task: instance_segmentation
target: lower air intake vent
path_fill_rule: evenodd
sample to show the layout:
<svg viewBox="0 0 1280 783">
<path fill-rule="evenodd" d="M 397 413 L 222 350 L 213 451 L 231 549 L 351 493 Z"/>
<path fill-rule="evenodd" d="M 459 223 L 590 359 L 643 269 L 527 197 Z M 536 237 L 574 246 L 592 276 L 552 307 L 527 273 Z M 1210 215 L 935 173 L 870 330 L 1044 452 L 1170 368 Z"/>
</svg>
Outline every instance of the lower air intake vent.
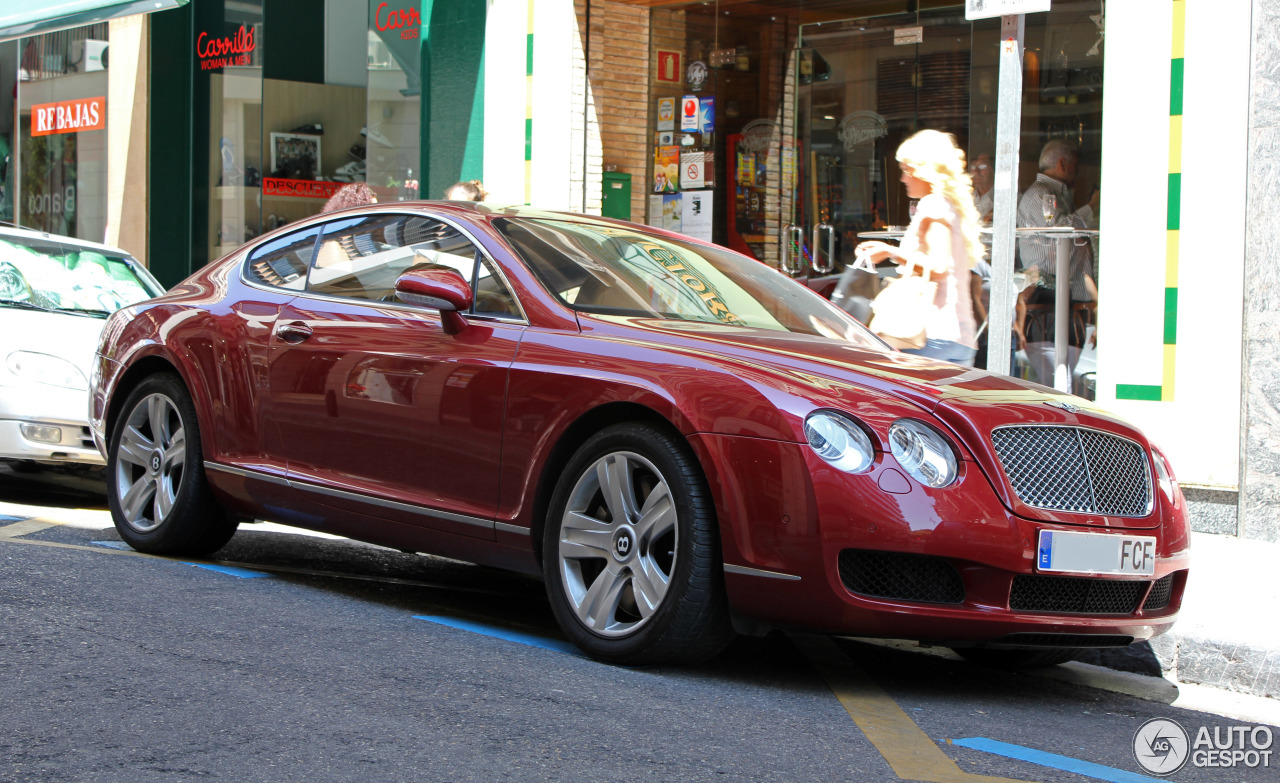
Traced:
<svg viewBox="0 0 1280 783">
<path fill-rule="evenodd" d="M 1152 611 L 1164 609 L 1168 606 L 1171 600 L 1174 574 L 1169 574 L 1155 582 L 1143 606 L 1144 611 Z"/>
<path fill-rule="evenodd" d="M 1019 575 L 1014 578 L 1010 598 L 1010 608 L 1019 611 L 1088 614 L 1130 614 L 1135 611 L 1148 583 L 1144 581 L 1128 581 L 1082 578 Z"/>
<path fill-rule="evenodd" d="M 838 563 L 842 582 L 853 593 L 874 597 L 915 602 L 957 604 L 964 602 L 965 594 L 963 583 L 954 566 L 945 559 L 921 555 L 865 550 L 845 550 L 840 553 Z"/>
</svg>

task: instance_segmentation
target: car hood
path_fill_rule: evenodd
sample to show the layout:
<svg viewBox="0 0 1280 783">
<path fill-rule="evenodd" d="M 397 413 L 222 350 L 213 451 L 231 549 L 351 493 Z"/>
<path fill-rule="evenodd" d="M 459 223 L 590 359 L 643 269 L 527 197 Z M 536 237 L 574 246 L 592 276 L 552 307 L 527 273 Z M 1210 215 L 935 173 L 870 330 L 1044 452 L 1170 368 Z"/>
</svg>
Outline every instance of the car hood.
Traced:
<svg viewBox="0 0 1280 783">
<path fill-rule="evenodd" d="M 875 350 L 820 336 L 733 327 L 704 323 L 635 318 L 608 318 L 663 345 L 711 353 L 732 364 L 757 368 L 766 367 L 783 376 L 793 389 L 798 381 L 806 387 L 805 396 L 820 406 L 842 407 L 840 390 L 852 385 L 905 400 L 932 414 L 962 445 L 962 456 L 979 464 L 1008 508 L 1023 517 L 1065 523 L 1141 528 L 1154 526 L 1154 511 L 1139 518 L 1107 517 L 1058 512 L 1030 507 L 1019 499 L 995 451 L 991 433 L 1001 426 L 1034 425 L 1081 427 L 1101 430 L 1135 442 L 1141 447 L 1148 471 L 1148 493 L 1154 497 L 1154 468 L 1150 463 L 1150 445 L 1138 429 L 1089 401 L 1026 380 L 889 350 Z"/>
<path fill-rule="evenodd" d="M 89 377 L 91 373 L 97 345 L 106 321 L 98 317 L 0 307 L 0 361 L 4 361 L 10 352 L 21 350 L 46 354 L 70 361 Z"/>
</svg>

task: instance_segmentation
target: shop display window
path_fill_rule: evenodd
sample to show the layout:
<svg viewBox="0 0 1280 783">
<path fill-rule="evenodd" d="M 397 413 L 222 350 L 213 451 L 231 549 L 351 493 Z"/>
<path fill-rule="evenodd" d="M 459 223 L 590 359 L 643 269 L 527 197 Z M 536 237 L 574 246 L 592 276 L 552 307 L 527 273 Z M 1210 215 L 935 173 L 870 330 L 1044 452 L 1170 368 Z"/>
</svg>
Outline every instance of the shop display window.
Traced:
<svg viewBox="0 0 1280 783">
<path fill-rule="evenodd" d="M 108 25 L 104 23 L 21 39 L 4 48 L 13 55 L 0 65 L 0 77 L 6 84 L 0 130 L 0 182 L 4 183 L 0 214 L 23 225 L 52 233 L 102 241 L 106 229 L 107 159 L 106 113 L 108 82 L 103 53 L 107 49 Z"/>
</svg>

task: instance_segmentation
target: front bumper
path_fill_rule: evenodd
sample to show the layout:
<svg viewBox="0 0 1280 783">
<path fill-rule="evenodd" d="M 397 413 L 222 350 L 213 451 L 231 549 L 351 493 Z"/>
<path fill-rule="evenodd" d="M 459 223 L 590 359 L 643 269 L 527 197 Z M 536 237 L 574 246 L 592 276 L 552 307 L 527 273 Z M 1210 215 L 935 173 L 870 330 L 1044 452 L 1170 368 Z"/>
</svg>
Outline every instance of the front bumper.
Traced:
<svg viewBox="0 0 1280 783">
<path fill-rule="evenodd" d="M 695 445 L 708 465 L 750 467 L 751 479 L 717 469 L 710 478 L 721 524 L 726 586 L 734 613 L 764 624 L 859 636 L 911 639 L 957 645 L 1003 644 L 1023 646 L 1113 646 L 1151 638 L 1169 629 L 1177 617 L 1189 565 L 1185 510 L 1160 498 L 1150 528 L 1122 530 L 1096 526 L 1049 523 L 1017 517 L 1002 504 L 983 473 L 974 462 L 963 462 L 958 482 L 942 490 L 927 489 L 906 476 L 889 455 L 880 454 L 869 472 L 852 476 L 833 470 L 801 444 L 724 436 L 699 436 Z M 1035 544 L 1041 528 L 1157 536 L 1157 568 L 1152 576 L 1063 576 L 1038 573 Z M 872 590 L 872 595 L 840 562 L 849 563 L 850 553 L 890 554 L 891 584 L 909 588 Z M 1060 604 L 1053 595 L 1037 604 L 1014 592 L 1029 581 L 1056 590 L 1122 592 L 1126 598 L 1118 602 Z M 940 571 L 955 574 L 951 592 L 941 594 L 920 583 Z M 925 564 L 917 575 L 910 572 L 911 563 Z M 1168 588 L 1168 599 L 1151 592 Z"/>
<path fill-rule="evenodd" d="M 101 465 L 106 463 L 93 444 L 87 421 L 87 392 L 42 384 L 17 382 L 0 384 L 0 458 L 52 462 L 76 462 Z M 34 426 L 43 429 L 56 428 L 58 437 L 53 443 L 27 436 L 23 431 L 23 425 Z"/>
</svg>

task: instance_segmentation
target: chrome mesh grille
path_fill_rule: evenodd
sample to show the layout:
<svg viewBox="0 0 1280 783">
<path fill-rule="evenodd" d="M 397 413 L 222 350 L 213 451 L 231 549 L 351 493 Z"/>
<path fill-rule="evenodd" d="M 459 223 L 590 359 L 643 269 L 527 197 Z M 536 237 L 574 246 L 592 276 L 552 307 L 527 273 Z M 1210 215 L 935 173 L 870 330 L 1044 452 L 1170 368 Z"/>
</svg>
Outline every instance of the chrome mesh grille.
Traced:
<svg viewBox="0 0 1280 783">
<path fill-rule="evenodd" d="M 1010 608 L 1016 611 L 1092 614 L 1130 614 L 1135 611 L 1149 583 L 1144 581 L 1129 581 L 1033 575 L 1017 575 L 1013 580 L 1010 597 Z"/>
<path fill-rule="evenodd" d="M 1151 483 L 1145 454 L 1139 444 L 1101 431 L 1073 427 L 1032 425 L 1000 427 L 991 434 L 1002 467 L 1019 499 L 1029 506 L 1049 510 L 1131 517 L 1145 516 L 1151 510 Z"/>
<path fill-rule="evenodd" d="M 960 575 L 950 562 L 942 558 L 904 553 L 848 549 L 840 552 L 838 559 L 839 573 L 844 584 L 851 592 L 875 597 L 916 602 L 956 604 L 964 602 L 965 592 Z"/>
</svg>

